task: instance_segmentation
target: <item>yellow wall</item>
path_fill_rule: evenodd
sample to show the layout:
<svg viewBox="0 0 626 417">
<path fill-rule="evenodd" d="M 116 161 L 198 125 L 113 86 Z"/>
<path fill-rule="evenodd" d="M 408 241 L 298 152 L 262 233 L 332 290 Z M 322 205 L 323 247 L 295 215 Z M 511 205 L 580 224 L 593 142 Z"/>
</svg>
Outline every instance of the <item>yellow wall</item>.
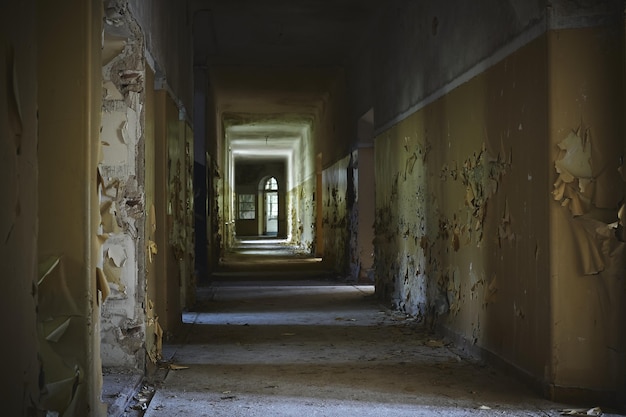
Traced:
<svg viewBox="0 0 626 417">
<path fill-rule="evenodd" d="M 146 350 L 150 359 L 153 363 L 161 359 L 162 337 L 161 321 L 156 309 L 158 278 L 159 274 L 157 266 L 164 256 L 164 247 L 159 247 L 157 243 L 157 231 L 165 227 L 157 222 L 157 210 L 160 214 L 165 211 L 165 207 L 156 207 L 156 156 L 155 131 L 156 119 L 155 114 L 156 96 L 154 88 L 154 72 L 146 64 L 145 79 L 145 101 L 144 110 L 145 114 L 144 133 L 144 143 L 145 169 L 144 173 L 145 183 L 144 188 L 146 213 L 144 242 L 146 246 L 147 257 L 145 261 L 146 281 L 146 296 L 147 300 L 146 313 L 146 333 L 145 338 Z"/>
<path fill-rule="evenodd" d="M 61 256 L 60 264 L 42 285 L 39 294 L 39 320 L 46 321 L 71 316 L 70 323 L 61 340 L 55 344 L 55 350 L 44 344 L 40 347 L 46 375 L 46 383 L 53 383 L 68 376 L 77 379 L 64 388 L 71 394 L 75 381 L 79 385 L 69 400 L 53 395 L 44 397 L 43 406 L 64 412 L 68 416 L 104 413 L 100 400 L 101 386 L 99 318 L 96 282 L 96 266 L 100 248 L 96 237 L 99 218 L 97 195 L 97 170 L 101 99 L 101 2 L 71 1 L 56 5 L 46 1 L 38 1 L 39 134 L 39 254 L 41 260 L 51 256 Z"/>
<path fill-rule="evenodd" d="M 607 225 L 618 220 L 617 211 L 624 198 L 624 183 L 618 171 L 624 150 L 624 97 L 623 34 L 613 28 L 598 28 L 554 31 L 549 34 L 550 94 L 549 160 L 550 178 L 555 194 L 550 203 L 550 217 L 553 335 L 551 347 L 553 364 L 550 377 L 555 395 L 568 398 L 580 396 L 580 388 L 604 391 L 611 391 L 626 387 L 625 344 L 623 327 L 626 317 L 624 271 L 624 243 L 616 238 L 616 230 Z M 571 163 L 580 166 L 578 171 L 572 170 Z M 557 172 L 557 160 L 561 171 Z"/>
<path fill-rule="evenodd" d="M 614 228 L 625 187 L 618 171 L 624 147 L 623 107 L 624 103 L 623 33 L 612 28 L 551 31 L 376 137 L 376 252 L 377 292 L 411 314 L 421 314 L 435 327 L 466 342 L 467 347 L 505 362 L 540 385 L 550 397 L 562 400 L 587 397 L 613 399 L 626 386 L 623 324 L 626 311 L 624 304 L 624 246 Z"/>
<path fill-rule="evenodd" d="M 541 37 L 498 64 L 378 136 L 375 143 L 376 185 L 375 267 L 378 294 L 408 312 L 424 316 L 432 326 L 440 326 L 448 333 L 499 357 L 525 372 L 541 379 L 548 363 L 549 331 L 549 262 L 548 205 L 549 185 L 547 152 L 546 59 L 546 38 Z"/>
<path fill-rule="evenodd" d="M 173 332 L 181 322 L 182 307 L 194 304 L 195 284 L 193 254 L 194 247 L 193 238 L 193 194 L 192 190 L 193 172 L 193 149 L 192 142 L 193 134 L 186 122 L 179 120 L 179 112 L 175 102 L 165 90 L 159 90 L 154 93 L 154 173 L 154 194 L 156 221 L 155 242 L 159 252 L 155 259 L 156 278 L 155 283 L 155 310 L 164 331 Z"/>
</svg>

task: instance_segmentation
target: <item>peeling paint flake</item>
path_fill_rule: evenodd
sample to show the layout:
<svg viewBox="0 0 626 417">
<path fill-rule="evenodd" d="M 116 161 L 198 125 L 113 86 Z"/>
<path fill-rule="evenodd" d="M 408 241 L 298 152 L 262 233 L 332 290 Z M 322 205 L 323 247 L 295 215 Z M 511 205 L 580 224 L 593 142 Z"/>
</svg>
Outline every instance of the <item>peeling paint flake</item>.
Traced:
<svg viewBox="0 0 626 417">
<path fill-rule="evenodd" d="M 557 145 L 561 151 L 555 163 L 555 168 L 559 176 L 554 184 L 553 198 L 563 206 L 568 207 L 574 217 L 585 214 L 590 210 L 594 179 L 591 161 L 592 154 L 589 128 L 585 128 L 581 125 L 576 129 L 571 131 L 566 138 Z"/>
<path fill-rule="evenodd" d="M 107 250 L 107 255 L 114 263 L 116 267 L 121 268 L 124 264 L 127 258 L 124 248 L 120 246 L 112 246 Z"/>
</svg>

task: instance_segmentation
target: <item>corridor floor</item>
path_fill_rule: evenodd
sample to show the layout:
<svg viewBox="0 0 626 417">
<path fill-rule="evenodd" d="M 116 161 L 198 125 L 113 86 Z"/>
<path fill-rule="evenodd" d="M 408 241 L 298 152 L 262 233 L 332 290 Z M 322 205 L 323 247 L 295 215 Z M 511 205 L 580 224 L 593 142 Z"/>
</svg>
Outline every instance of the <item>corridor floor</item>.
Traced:
<svg viewBox="0 0 626 417">
<path fill-rule="evenodd" d="M 373 286 L 347 284 L 318 275 L 303 275 L 288 268 L 281 268 L 281 279 L 272 279 L 272 272 L 224 275 L 210 286 L 199 288 L 197 309 L 184 313 L 185 335 L 183 343 L 164 346 L 164 352 L 180 369 L 170 370 L 149 404 L 145 417 L 330 416 L 463 416 L 468 415 L 557 416 L 564 406 L 543 399 L 516 381 L 482 364 L 464 357 L 452 346 L 430 334 L 416 321 L 382 307 L 375 298 Z M 288 280 L 284 270 L 292 271 Z"/>
</svg>

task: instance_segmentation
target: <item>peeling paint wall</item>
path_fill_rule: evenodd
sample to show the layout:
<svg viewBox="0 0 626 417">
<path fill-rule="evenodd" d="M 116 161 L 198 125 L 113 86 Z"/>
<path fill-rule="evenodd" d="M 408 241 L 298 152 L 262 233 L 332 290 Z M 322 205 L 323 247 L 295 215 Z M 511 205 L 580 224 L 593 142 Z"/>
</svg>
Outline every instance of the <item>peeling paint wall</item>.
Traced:
<svg viewBox="0 0 626 417">
<path fill-rule="evenodd" d="M 381 298 L 410 314 L 420 316 L 433 327 L 439 327 L 477 347 L 493 353 L 527 373 L 543 378 L 544 368 L 548 365 L 549 327 L 549 254 L 546 192 L 549 188 L 547 153 L 538 152 L 545 147 L 547 132 L 545 38 L 540 38 L 511 55 L 498 64 L 405 119 L 376 138 L 376 188 L 375 263 L 377 292 Z"/>
<path fill-rule="evenodd" d="M 624 28 L 615 24 L 595 28 L 554 30 L 549 35 L 550 89 L 550 178 L 553 185 L 550 206 L 552 305 L 553 324 L 552 349 L 553 366 L 551 370 L 552 395 L 564 398 L 579 398 L 581 389 L 589 389 L 607 393 L 626 392 L 626 342 L 622 326 L 626 317 L 625 247 L 620 213 L 623 209 L 625 186 L 623 175 L 624 135 Z"/>
<path fill-rule="evenodd" d="M 315 149 L 311 140 L 312 136 L 311 126 L 303 131 L 303 136 L 294 152 L 296 158 L 293 165 L 294 173 L 294 183 L 288 193 L 287 200 L 287 207 L 290 217 L 291 242 L 308 253 L 314 254 L 315 249 L 315 243 L 317 236 L 315 227 L 316 221 L 316 199 L 321 198 L 316 192 Z"/>
<path fill-rule="evenodd" d="M 167 161 L 168 185 L 167 189 L 168 197 L 167 207 L 169 236 L 168 250 L 172 250 L 177 270 L 175 274 L 168 276 L 168 281 L 173 276 L 179 276 L 180 307 L 191 307 L 195 301 L 194 246 L 193 217 L 193 134 L 191 129 L 184 120 L 175 120 L 172 113 L 167 125 L 168 160 Z"/>
<path fill-rule="evenodd" d="M 352 159 L 351 154 L 323 171 L 323 210 L 324 246 L 325 250 L 323 261 L 339 274 L 349 274 L 349 269 L 351 231 L 351 212 L 354 201 L 354 183 L 352 177 Z"/>
<path fill-rule="evenodd" d="M 145 202 L 144 131 L 145 77 L 143 36 L 139 27 L 132 18 L 124 2 L 109 2 L 105 24 L 102 77 L 102 125 L 100 137 L 102 157 L 98 168 L 101 223 L 99 235 L 103 243 L 101 271 L 106 281 L 108 296 L 104 301 L 102 308 L 102 361 L 104 367 L 128 369 L 141 373 L 145 364 L 145 271 L 144 264 L 148 249 L 141 243 L 145 232 Z"/>
<path fill-rule="evenodd" d="M 144 159 L 145 163 L 144 176 L 145 180 L 144 191 L 146 214 L 143 241 L 144 247 L 147 254 L 144 261 L 145 267 L 146 302 L 145 309 L 145 350 L 150 361 L 148 365 L 157 363 L 162 357 L 163 330 L 161 326 L 161 320 L 156 310 L 158 280 L 163 278 L 162 272 L 158 268 L 158 262 L 163 256 L 163 246 L 159 247 L 157 231 L 163 228 L 163 224 L 158 223 L 156 203 L 157 199 L 156 138 L 155 134 L 156 120 L 156 97 L 155 90 L 150 86 L 154 86 L 154 73 L 149 65 L 145 65 L 144 138 Z M 158 211 L 163 212 L 164 208 L 159 206 Z"/>
<path fill-rule="evenodd" d="M 37 209 L 38 205 L 37 106 L 37 51 L 36 24 L 35 1 L 7 2 L 0 4 L 0 83 L 3 87 L 0 91 L 0 174 L 3 180 L 0 189 L 2 200 L 0 211 L 0 262 L 2 266 L 3 290 L 0 297 L 0 332 L 4 335 L 12 335 L 13 340 L 2 347 L 6 359 L 3 371 L 3 414 L 14 416 L 30 415 L 39 406 L 40 390 L 40 363 L 37 356 L 38 350 L 36 309 L 38 300 L 37 287 Z"/>
<path fill-rule="evenodd" d="M 381 18 L 376 38 L 371 40 L 376 59 L 373 74 L 373 105 L 376 116 L 376 223 L 375 264 L 378 295 L 393 305 L 417 315 L 449 335 L 466 342 L 469 348 L 502 362 L 534 380 L 552 398 L 570 399 L 584 395 L 616 398 L 616 390 L 624 393 L 624 339 L 616 325 L 624 319 L 623 255 L 619 210 L 624 184 L 617 174 L 623 147 L 624 53 L 623 2 L 610 0 L 598 2 L 526 2 L 514 0 L 482 3 L 476 8 L 459 3 L 457 7 L 430 2 L 416 4 L 400 3 Z"/>
</svg>

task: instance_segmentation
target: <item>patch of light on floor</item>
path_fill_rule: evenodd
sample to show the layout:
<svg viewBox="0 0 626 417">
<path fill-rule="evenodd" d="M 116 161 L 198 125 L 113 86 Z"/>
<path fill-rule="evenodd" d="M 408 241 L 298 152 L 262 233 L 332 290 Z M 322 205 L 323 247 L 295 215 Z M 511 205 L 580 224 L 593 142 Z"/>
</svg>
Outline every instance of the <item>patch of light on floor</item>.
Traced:
<svg viewBox="0 0 626 417">
<path fill-rule="evenodd" d="M 268 391 L 268 394 L 252 392 L 220 391 L 203 391 L 178 393 L 175 399 L 156 396 L 151 406 L 154 410 L 150 416 L 162 416 L 175 414 L 186 417 L 194 415 L 201 410 L 210 410 L 211 416 L 217 417 L 238 415 L 255 416 L 282 416 L 305 415 L 377 417 L 382 416 L 406 417 L 447 416 L 457 417 L 474 416 L 494 416 L 494 411 L 488 408 L 483 409 L 465 401 L 460 401 L 454 407 L 436 404 L 442 400 L 422 396 L 416 397 L 413 403 L 400 403 L 392 400 L 382 401 L 373 401 L 367 398 L 379 394 L 365 391 L 352 393 L 352 399 L 333 398 L 323 394 L 319 397 L 305 396 L 288 396 L 271 394 L 282 386 L 267 385 L 256 389 Z M 510 410 L 498 410 L 498 414 L 538 416 L 537 410 L 529 410 L 530 414 L 511 406 Z"/>
<path fill-rule="evenodd" d="M 189 312 L 183 313 L 183 322 L 190 324 L 206 325 L 259 326 L 310 326 L 314 325 L 329 326 L 371 326 L 376 316 L 364 316 L 362 310 L 337 310 L 336 314 L 330 315 L 326 312 L 322 312 L 314 310 L 304 310 L 296 312 L 290 311 L 261 312 L 239 313 L 230 313 L 218 312 L 220 313 Z"/>
</svg>

